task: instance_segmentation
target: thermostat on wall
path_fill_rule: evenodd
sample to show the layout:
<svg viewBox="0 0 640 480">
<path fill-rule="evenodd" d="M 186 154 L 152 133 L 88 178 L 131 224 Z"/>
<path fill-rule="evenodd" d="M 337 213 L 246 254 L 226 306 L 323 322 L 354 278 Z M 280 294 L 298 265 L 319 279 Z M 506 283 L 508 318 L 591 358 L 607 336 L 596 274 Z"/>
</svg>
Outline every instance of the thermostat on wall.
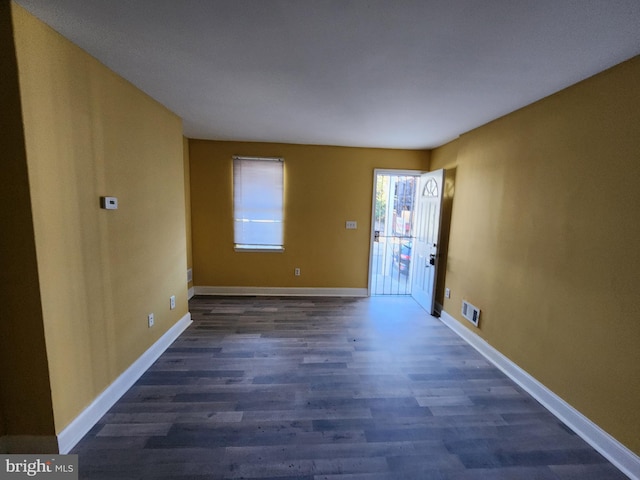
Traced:
<svg viewBox="0 0 640 480">
<path fill-rule="evenodd" d="M 114 210 L 118 208 L 118 201 L 116 197 L 112 197 L 102 196 L 104 197 L 100 197 L 100 204 L 101 208 L 106 209 L 112 209 Z"/>
</svg>

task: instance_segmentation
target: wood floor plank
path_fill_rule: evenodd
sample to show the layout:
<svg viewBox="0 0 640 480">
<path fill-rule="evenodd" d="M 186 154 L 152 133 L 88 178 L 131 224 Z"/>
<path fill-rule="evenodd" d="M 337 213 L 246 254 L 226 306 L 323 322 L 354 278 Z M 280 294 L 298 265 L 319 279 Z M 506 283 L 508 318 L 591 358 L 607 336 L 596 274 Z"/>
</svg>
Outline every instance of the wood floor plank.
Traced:
<svg viewBox="0 0 640 480">
<path fill-rule="evenodd" d="M 79 454 L 80 479 L 196 480 L 211 479 L 343 480 L 434 479 L 452 480 L 509 479 L 571 480 L 576 479 L 620 480 L 626 477 L 452 332 L 407 297 L 338 298 L 196 297 L 189 302 L 193 323 L 79 443 L 72 452 Z"/>
</svg>

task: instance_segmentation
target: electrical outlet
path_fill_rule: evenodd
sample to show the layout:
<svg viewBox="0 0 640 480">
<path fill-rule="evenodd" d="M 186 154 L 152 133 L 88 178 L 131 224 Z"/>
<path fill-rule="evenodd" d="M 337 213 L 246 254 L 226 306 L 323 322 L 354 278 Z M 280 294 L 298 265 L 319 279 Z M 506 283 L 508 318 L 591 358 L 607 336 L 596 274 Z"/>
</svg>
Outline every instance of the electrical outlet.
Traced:
<svg viewBox="0 0 640 480">
<path fill-rule="evenodd" d="M 170 309 L 172 310 L 176 308 L 176 298 L 175 296 L 171 296 L 170 299 Z"/>
<path fill-rule="evenodd" d="M 148 315 L 148 327 L 150 328 L 154 326 L 154 315 L 155 314 L 151 313 L 149 314 Z"/>
<path fill-rule="evenodd" d="M 294 275 L 296 276 L 300 276 L 301 272 L 300 268 L 295 268 L 294 271 Z"/>
<path fill-rule="evenodd" d="M 449 288 L 445 288 L 445 298 L 450 298 L 450 295 L 451 293 Z"/>
</svg>

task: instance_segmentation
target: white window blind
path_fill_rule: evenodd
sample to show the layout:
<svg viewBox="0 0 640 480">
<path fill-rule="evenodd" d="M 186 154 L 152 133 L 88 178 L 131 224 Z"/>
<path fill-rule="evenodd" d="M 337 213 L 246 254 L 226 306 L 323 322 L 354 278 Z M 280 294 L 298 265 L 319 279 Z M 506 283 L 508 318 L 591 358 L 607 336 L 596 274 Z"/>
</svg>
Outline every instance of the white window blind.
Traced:
<svg viewBox="0 0 640 480">
<path fill-rule="evenodd" d="M 234 241 L 236 250 L 258 250 L 283 251 L 283 160 L 279 158 L 270 158 L 242 157 L 236 156 L 233 160 L 234 210 Z"/>
</svg>

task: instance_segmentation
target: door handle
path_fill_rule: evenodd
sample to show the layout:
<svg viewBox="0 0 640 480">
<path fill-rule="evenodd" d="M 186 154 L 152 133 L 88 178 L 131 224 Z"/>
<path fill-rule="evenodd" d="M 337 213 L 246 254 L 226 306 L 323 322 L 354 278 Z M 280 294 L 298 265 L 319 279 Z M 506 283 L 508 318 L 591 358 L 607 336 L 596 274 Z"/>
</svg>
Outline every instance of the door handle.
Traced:
<svg viewBox="0 0 640 480">
<path fill-rule="evenodd" d="M 374 231 L 374 242 L 379 242 L 380 232 L 381 231 Z"/>
<path fill-rule="evenodd" d="M 434 254 L 430 254 L 429 259 L 429 264 L 433 266 L 434 264 L 435 266 L 436 255 Z"/>
</svg>

